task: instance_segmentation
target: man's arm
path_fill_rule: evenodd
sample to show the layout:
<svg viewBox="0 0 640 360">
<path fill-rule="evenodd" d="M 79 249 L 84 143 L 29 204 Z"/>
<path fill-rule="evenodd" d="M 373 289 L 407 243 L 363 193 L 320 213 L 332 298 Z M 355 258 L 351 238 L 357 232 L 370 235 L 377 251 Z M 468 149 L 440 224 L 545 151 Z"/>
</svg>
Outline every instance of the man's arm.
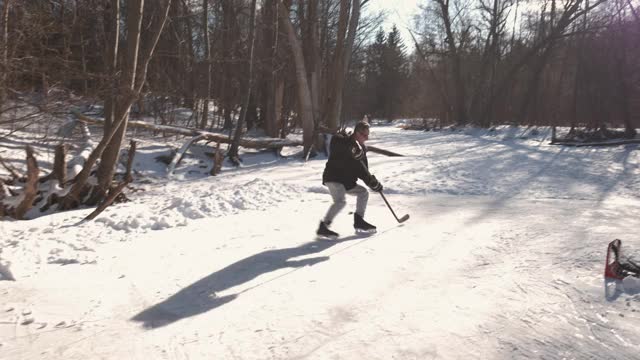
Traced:
<svg viewBox="0 0 640 360">
<path fill-rule="evenodd" d="M 381 183 L 377 179 L 375 176 L 370 173 L 367 166 L 362 159 L 355 161 L 359 164 L 356 165 L 360 168 L 358 177 L 364 181 L 366 185 L 374 191 L 382 191 L 383 188 Z"/>
</svg>

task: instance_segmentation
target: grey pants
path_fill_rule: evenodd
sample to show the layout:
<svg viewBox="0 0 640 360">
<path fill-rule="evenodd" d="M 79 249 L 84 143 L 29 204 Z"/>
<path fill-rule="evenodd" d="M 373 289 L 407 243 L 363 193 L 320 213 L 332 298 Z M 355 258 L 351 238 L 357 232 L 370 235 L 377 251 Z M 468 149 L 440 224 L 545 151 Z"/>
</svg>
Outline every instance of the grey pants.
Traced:
<svg viewBox="0 0 640 360">
<path fill-rule="evenodd" d="M 357 197 L 356 208 L 356 213 L 364 217 L 365 212 L 369 196 L 368 190 L 364 187 L 360 185 L 357 185 L 353 188 L 347 191 L 343 184 L 336 182 L 327 182 L 326 184 L 333 199 L 333 203 L 328 210 L 324 218 L 325 224 L 330 224 L 336 216 L 346 205 L 345 194 L 353 195 Z"/>
</svg>

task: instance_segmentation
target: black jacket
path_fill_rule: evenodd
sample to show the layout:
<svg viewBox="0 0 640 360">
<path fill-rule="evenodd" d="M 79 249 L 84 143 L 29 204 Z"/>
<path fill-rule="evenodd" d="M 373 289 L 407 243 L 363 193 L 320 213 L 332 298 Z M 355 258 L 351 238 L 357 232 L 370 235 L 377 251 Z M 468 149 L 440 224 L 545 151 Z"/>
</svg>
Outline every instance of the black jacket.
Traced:
<svg viewBox="0 0 640 360">
<path fill-rule="evenodd" d="M 343 184 L 347 190 L 352 189 L 356 184 L 358 178 L 362 180 L 370 187 L 373 179 L 368 170 L 368 161 L 366 155 L 367 150 L 365 146 L 360 146 L 353 137 L 343 133 L 338 133 L 332 137 L 330 145 L 330 154 L 323 173 L 323 184 L 330 182 L 337 182 Z"/>
</svg>

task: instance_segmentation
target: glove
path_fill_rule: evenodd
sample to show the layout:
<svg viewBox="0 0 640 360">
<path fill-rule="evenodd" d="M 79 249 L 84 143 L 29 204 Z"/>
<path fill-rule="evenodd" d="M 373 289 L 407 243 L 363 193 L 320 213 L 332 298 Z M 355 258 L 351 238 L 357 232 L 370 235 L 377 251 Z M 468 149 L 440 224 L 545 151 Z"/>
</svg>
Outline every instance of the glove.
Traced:
<svg viewBox="0 0 640 360">
<path fill-rule="evenodd" d="M 383 190 L 383 187 L 381 183 L 377 180 L 375 176 L 371 175 L 371 177 L 368 185 L 373 191 L 380 192 Z"/>
</svg>

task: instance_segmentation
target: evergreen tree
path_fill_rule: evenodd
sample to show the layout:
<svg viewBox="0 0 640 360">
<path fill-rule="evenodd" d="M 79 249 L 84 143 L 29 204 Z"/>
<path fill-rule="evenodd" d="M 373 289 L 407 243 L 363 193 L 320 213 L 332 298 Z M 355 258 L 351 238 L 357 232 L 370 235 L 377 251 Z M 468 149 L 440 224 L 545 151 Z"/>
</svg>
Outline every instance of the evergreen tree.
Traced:
<svg viewBox="0 0 640 360">
<path fill-rule="evenodd" d="M 395 25 L 387 35 L 383 29 L 379 30 L 373 43 L 369 45 L 365 62 L 365 90 L 367 94 L 368 113 L 375 117 L 391 120 L 400 114 L 400 102 L 403 96 L 403 84 L 408 77 L 408 62 L 405 53 L 405 47 L 400 37 L 399 31 Z"/>
<path fill-rule="evenodd" d="M 382 74 L 384 66 L 384 55 L 386 44 L 386 36 L 382 27 L 376 34 L 375 41 L 368 46 L 366 50 L 366 55 L 364 71 L 364 77 L 365 81 L 364 90 L 366 94 L 366 112 L 372 116 L 377 117 L 383 116 L 382 96 L 384 95 L 381 89 L 382 85 Z"/>
<path fill-rule="evenodd" d="M 398 28 L 394 25 L 391 31 L 388 33 L 384 49 L 383 64 L 381 79 L 382 85 L 381 89 L 383 104 L 383 117 L 390 120 L 400 115 L 401 108 L 400 105 L 402 99 L 404 98 L 403 89 L 408 76 L 408 63 L 405 51 L 405 47 L 401 40 Z"/>
</svg>

